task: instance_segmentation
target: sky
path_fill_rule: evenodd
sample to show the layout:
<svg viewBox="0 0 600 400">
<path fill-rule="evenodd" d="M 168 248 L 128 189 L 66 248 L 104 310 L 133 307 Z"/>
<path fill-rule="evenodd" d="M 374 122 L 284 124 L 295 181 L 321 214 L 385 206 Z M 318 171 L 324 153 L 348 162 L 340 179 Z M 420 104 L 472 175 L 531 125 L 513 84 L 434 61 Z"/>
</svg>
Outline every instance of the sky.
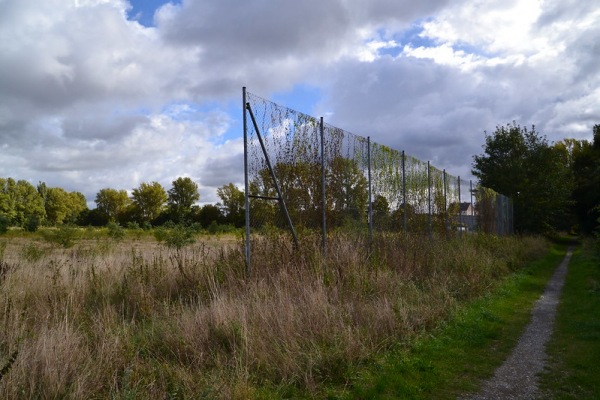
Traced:
<svg viewBox="0 0 600 400">
<path fill-rule="evenodd" d="M 323 116 L 327 123 L 412 155 L 468 179 L 474 155 L 483 153 L 485 133 L 512 122 L 535 129 L 553 142 L 568 138 L 591 140 L 593 126 L 600 123 L 600 9 L 595 1 L 565 0 L 279 0 L 184 0 L 168 2 L 157 0 L 0 0 L 0 175 L 83 193 L 93 209 L 96 193 L 103 188 L 132 190 L 143 182 L 158 181 L 168 190 L 176 177 L 190 177 L 199 185 L 202 204 L 219 201 L 215 189 L 230 182 L 243 185 L 242 86 L 255 94 L 316 117 Z"/>
</svg>

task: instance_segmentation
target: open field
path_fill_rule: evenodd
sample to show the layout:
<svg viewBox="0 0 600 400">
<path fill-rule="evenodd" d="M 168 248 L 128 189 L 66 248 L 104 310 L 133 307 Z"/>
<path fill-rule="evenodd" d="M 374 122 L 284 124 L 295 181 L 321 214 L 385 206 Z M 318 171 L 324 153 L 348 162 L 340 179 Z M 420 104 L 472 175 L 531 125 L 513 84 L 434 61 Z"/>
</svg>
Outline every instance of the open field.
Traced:
<svg viewBox="0 0 600 400">
<path fill-rule="evenodd" d="M 70 248 L 62 248 L 34 236 L 1 238 L 2 262 L 0 272 L 0 365 L 6 367 L 0 383 L 0 395 L 6 398 L 246 398 L 320 395 L 327 386 L 342 386 L 354 379 L 353 371 L 399 343 L 406 343 L 437 327 L 459 307 L 495 288 L 501 279 L 547 252 L 547 243 L 543 239 L 469 236 L 460 240 L 438 241 L 394 235 L 376 236 L 372 254 L 368 254 L 360 237 L 339 235 L 330 238 L 327 258 L 321 258 L 317 237 L 303 237 L 299 251 L 294 253 L 287 238 L 275 235 L 253 241 L 253 276 L 246 280 L 241 240 L 230 237 L 223 241 L 204 237 L 179 250 L 159 244 L 148 236 L 117 241 L 101 236 L 80 241 Z"/>
</svg>

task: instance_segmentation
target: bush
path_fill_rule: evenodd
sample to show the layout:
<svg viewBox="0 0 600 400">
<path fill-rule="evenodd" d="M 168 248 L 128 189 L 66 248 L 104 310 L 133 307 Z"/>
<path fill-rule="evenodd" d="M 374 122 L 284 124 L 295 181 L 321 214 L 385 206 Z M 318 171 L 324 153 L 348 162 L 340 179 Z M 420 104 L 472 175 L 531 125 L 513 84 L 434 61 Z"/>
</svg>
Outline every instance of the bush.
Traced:
<svg viewBox="0 0 600 400">
<path fill-rule="evenodd" d="M 24 227 L 27 232 L 35 232 L 39 229 L 40 222 L 39 218 L 36 216 L 30 216 L 26 222 Z"/>
<path fill-rule="evenodd" d="M 132 230 L 136 230 L 141 229 L 140 225 L 136 222 L 135 222 L 129 221 L 131 222 L 127 222 L 126 227 L 127 229 Z"/>
<path fill-rule="evenodd" d="M 22 250 L 22 255 L 27 261 L 32 262 L 38 261 L 45 255 L 45 251 L 44 250 L 39 248 L 35 243 L 29 243 L 23 247 Z"/>
<path fill-rule="evenodd" d="M 209 234 L 221 234 L 234 232 L 236 229 L 234 226 L 229 224 L 225 225 L 221 225 L 216 222 L 217 221 L 212 221 L 210 225 L 208 226 L 207 230 Z"/>
<path fill-rule="evenodd" d="M 154 229 L 153 234 L 156 240 L 160 243 L 164 242 L 168 233 L 168 231 L 166 228 L 162 227 L 157 227 L 159 228 Z"/>
<path fill-rule="evenodd" d="M 164 238 L 165 243 L 169 248 L 173 248 L 177 250 L 181 250 L 182 248 L 194 243 L 195 239 L 195 233 L 193 229 L 180 225 L 179 225 L 174 228 L 166 231 L 166 234 Z"/>
<path fill-rule="evenodd" d="M 119 224 L 114 222 L 110 222 L 107 226 L 108 230 L 108 236 L 114 240 L 120 241 L 121 240 L 125 237 L 125 231 Z"/>
<path fill-rule="evenodd" d="M 66 224 L 56 229 L 44 231 L 42 235 L 46 241 L 51 242 L 49 243 L 57 244 L 65 248 L 73 247 L 79 237 L 79 233 L 77 228 L 72 225 Z"/>
<path fill-rule="evenodd" d="M 4 234 L 8 232 L 8 229 L 10 224 L 10 220 L 7 216 L 3 215 L 0 215 L 0 234 Z"/>
</svg>

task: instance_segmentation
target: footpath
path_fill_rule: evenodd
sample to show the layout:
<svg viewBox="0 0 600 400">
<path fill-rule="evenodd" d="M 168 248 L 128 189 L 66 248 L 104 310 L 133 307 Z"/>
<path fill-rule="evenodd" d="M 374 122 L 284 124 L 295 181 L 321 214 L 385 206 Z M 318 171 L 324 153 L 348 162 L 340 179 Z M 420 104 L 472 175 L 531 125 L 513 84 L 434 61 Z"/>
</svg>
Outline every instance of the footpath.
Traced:
<svg viewBox="0 0 600 400">
<path fill-rule="evenodd" d="M 538 374 L 543 371 L 546 361 L 545 347 L 552 333 L 560 296 L 566 277 L 568 265 L 572 255 L 573 249 L 569 249 L 565 257 L 554 273 L 547 285 L 544 292 L 533 308 L 531 321 L 525 330 L 513 352 L 497 370 L 492 378 L 485 382 L 480 392 L 466 399 L 481 400 L 503 399 L 507 400 L 520 399 L 536 399 L 538 395 Z"/>
</svg>

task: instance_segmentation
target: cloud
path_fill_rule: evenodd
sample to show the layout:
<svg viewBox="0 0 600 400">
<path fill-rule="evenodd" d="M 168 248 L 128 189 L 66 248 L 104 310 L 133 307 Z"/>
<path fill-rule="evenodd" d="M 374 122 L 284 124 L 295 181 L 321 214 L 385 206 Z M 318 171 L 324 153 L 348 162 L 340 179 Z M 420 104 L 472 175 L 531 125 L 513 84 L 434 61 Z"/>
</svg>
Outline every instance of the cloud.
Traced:
<svg viewBox="0 0 600 400">
<path fill-rule="evenodd" d="M 469 168 L 472 155 L 480 152 L 484 131 L 514 120 L 523 125 L 534 124 L 553 141 L 569 136 L 588 138 L 600 112 L 600 73 L 597 68 L 600 53 L 600 12 L 591 2 L 510 0 L 505 2 L 473 1 L 344 0 L 320 1 L 184 1 L 180 4 L 166 3 L 155 12 L 155 27 L 146 27 L 127 17 L 130 6 L 127 0 L 0 0 L 0 143 L 0 174 L 82 191 L 91 201 L 101 187 L 130 189 L 142 182 L 155 180 L 167 187 L 177 176 L 190 176 L 201 185 L 202 201 L 216 201 L 215 188 L 229 182 L 241 184 L 241 146 L 237 107 L 242 85 L 265 98 L 307 84 L 323 97 L 316 108 L 332 124 L 409 153 L 462 176 Z"/>
<path fill-rule="evenodd" d="M 590 138 L 592 126 L 600 116 L 599 73 L 595 66 L 600 56 L 600 48 L 592 39 L 598 36 L 600 13 L 575 11 L 577 4 L 566 10 L 558 3 L 515 1 L 501 3 L 475 2 L 454 3 L 423 22 L 421 36 L 428 45 L 417 46 L 406 44 L 398 57 L 382 54 L 365 62 L 353 61 L 345 62 L 332 69 L 330 89 L 319 108 L 323 115 L 331 114 L 329 122 L 397 149 L 403 149 L 424 160 L 430 159 L 438 166 L 463 175 L 468 171 L 472 155 L 480 153 L 484 132 L 514 120 L 522 125 L 534 125 L 553 142 L 567 137 Z"/>
</svg>

